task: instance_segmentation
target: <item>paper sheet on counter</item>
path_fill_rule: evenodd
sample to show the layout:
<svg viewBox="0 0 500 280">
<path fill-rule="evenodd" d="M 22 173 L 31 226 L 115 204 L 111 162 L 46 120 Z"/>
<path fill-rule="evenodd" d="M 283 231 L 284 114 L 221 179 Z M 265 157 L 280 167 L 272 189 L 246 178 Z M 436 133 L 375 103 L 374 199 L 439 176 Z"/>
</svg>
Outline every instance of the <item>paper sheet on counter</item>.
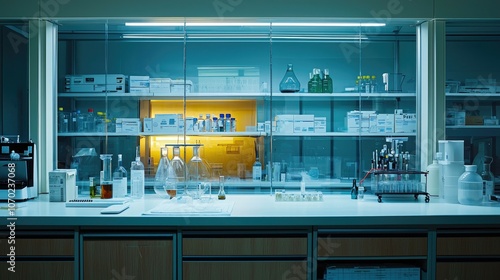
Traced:
<svg viewBox="0 0 500 280">
<path fill-rule="evenodd" d="M 143 213 L 145 215 L 171 215 L 184 216 L 188 215 L 190 216 L 194 215 L 201 216 L 230 216 L 234 203 L 235 202 L 221 201 L 216 200 L 211 202 L 202 202 L 195 200 L 189 203 L 178 203 L 174 200 L 172 201 L 165 201 L 156 206 L 150 210 Z"/>
</svg>

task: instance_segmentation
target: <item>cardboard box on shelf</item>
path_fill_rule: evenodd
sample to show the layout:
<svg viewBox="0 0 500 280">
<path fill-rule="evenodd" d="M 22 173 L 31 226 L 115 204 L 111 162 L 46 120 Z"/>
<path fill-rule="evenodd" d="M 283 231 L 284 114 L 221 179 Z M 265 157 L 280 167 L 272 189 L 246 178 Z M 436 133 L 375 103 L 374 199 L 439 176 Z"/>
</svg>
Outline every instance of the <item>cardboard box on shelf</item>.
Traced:
<svg viewBox="0 0 500 280">
<path fill-rule="evenodd" d="M 139 118 L 117 118 L 116 121 L 116 132 L 119 133 L 140 133 L 141 131 L 141 122 Z"/>
</svg>

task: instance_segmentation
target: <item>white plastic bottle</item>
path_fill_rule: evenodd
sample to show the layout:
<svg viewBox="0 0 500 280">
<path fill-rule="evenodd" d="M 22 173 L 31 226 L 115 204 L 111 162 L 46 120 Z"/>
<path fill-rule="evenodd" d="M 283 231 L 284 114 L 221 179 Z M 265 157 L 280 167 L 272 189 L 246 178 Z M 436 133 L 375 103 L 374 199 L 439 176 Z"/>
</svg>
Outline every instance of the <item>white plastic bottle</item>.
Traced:
<svg viewBox="0 0 500 280">
<path fill-rule="evenodd" d="M 145 186 L 145 177 L 144 166 L 140 159 L 139 147 L 137 147 L 135 160 L 131 164 L 131 169 L 130 173 L 131 173 L 130 177 L 131 181 L 131 197 L 135 199 L 139 199 L 143 197 L 144 196 Z"/>
<path fill-rule="evenodd" d="M 459 177 L 458 182 L 458 200 L 460 204 L 473 205 L 478 205 L 482 203 L 483 199 L 483 181 L 480 175 L 476 173 L 477 169 L 477 165 L 465 165 L 465 172 Z"/>
<path fill-rule="evenodd" d="M 436 195 L 436 196 L 440 194 L 440 166 L 437 159 L 438 158 L 434 159 L 432 164 L 428 165 L 427 170 L 428 174 L 427 175 L 427 192 L 431 195 Z"/>
<path fill-rule="evenodd" d="M 125 168 L 123 167 L 122 162 L 122 154 L 118 154 L 118 165 L 114 172 L 113 173 L 113 198 L 122 198 L 126 196 L 127 194 L 127 172 Z"/>
</svg>

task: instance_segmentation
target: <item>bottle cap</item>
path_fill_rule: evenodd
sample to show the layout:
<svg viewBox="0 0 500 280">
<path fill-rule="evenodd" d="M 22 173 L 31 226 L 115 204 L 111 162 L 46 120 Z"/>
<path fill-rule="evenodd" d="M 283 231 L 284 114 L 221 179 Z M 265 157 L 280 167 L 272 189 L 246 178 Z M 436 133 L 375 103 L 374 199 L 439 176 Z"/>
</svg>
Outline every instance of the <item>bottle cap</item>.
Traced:
<svg viewBox="0 0 500 280">
<path fill-rule="evenodd" d="M 465 171 L 472 172 L 476 172 L 477 170 L 477 166 L 475 165 L 465 165 Z"/>
</svg>

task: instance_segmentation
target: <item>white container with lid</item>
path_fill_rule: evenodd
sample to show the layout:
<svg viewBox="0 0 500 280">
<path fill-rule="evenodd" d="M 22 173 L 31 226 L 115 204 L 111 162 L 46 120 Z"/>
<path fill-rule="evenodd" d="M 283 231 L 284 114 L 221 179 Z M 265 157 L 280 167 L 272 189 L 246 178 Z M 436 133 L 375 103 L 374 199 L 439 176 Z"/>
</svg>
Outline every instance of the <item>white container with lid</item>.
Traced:
<svg viewBox="0 0 500 280">
<path fill-rule="evenodd" d="M 465 172 L 459 177 L 458 184 L 458 200 L 460 204 L 473 205 L 478 205 L 482 203 L 483 197 L 482 193 L 483 191 L 483 184 L 482 179 L 480 175 L 476 173 L 477 169 L 477 165 L 465 165 Z"/>
</svg>

